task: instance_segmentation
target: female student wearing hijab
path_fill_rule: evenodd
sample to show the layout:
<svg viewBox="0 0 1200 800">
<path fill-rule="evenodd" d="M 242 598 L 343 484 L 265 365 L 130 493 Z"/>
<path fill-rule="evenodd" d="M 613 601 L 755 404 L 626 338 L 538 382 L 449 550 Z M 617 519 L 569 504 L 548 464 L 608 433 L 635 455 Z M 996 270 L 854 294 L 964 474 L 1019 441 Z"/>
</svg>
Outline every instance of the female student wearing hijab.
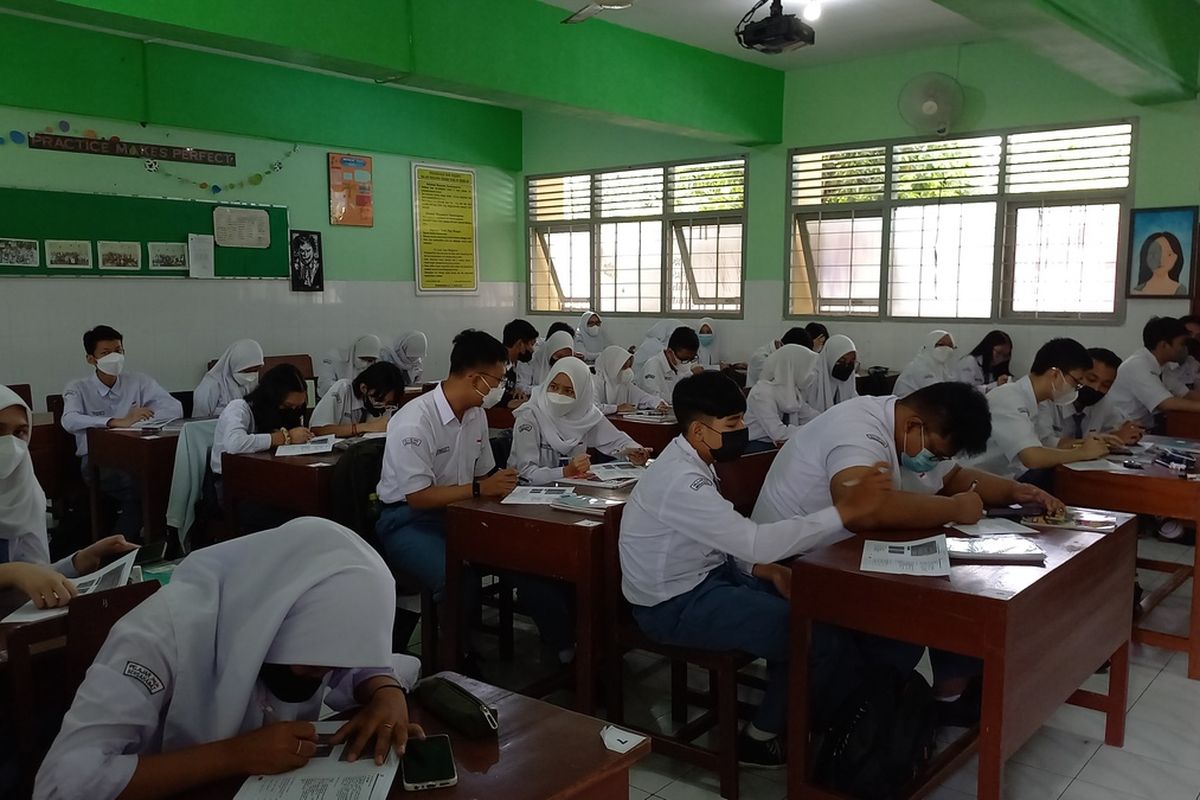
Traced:
<svg viewBox="0 0 1200 800">
<path fill-rule="evenodd" d="M 574 352 L 574 343 L 572 334 L 567 331 L 558 330 L 551 333 L 543 344 L 536 349 L 531 362 L 533 386 L 541 385 L 546 379 L 552 366 L 560 359 L 573 356 Z"/>
<path fill-rule="evenodd" d="M 714 370 L 731 368 L 744 371 L 747 367 L 746 363 L 728 362 L 721 360 L 719 350 L 719 344 L 715 331 L 716 324 L 713 319 L 705 317 L 701 319 L 697 331 L 700 346 L 697 355 L 697 363 L 707 369 Z"/>
<path fill-rule="evenodd" d="M 936 383 L 959 380 L 958 369 L 956 362 L 956 344 L 952 336 L 944 330 L 934 330 L 927 335 L 923 347 L 900 374 L 894 387 L 893 394 L 898 397 L 905 397 L 917 390 Z"/>
<path fill-rule="evenodd" d="M 800 345 L 783 345 L 768 358 L 760 379 L 748 393 L 745 419 L 749 432 L 750 444 L 747 452 L 766 450 L 784 443 L 792 433 L 818 416 L 818 412 L 804 400 L 803 389 L 811 371 L 819 360 L 819 356 L 808 348 Z"/>
<path fill-rule="evenodd" d="M 66 605 L 76 593 L 74 585 L 66 579 L 90 573 L 99 568 L 104 559 L 135 549 L 136 545 L 129 543 L 121 536 L 107 537 L 51 565 L 46 522 L 46 497 L 35 476 L 29 446 L 32 428 L 30 409 L 18 395 L 6 386 L 0 385 L 0 588 L 14 587 L 28 596 L 39 609 Z"/>
<path fill-rule="evenodd" d="M 409 721 L 404 691 L 416 676 L 415 659 L 390 653 L 396 583 L 382 559 L 353 532 L 323 518 L 300 518 L 281 527 L 195 551 L 179 565 L 168 584 L 116 623 L 93 663 L 38 774 L 34 795 L 38 800 L 138 798 L 144 800 L 168 797 L 213 781 L 255 774 L 280 774 L 303 766 L 317 754 L 315 726 L 324 704 L 335 710 L 361 709 L 332 738 L 333 743 L 348 742 L 347 755 L 384 761 L 392 750 L 401 755 L 410 736 L 424 737 L 420 728 Z M 363 748 L 374 737 L 374 750 Z"/>
<path fill-rule="evenodd" d="M 193 416 L 197 418 L 218 416 L 231 401 L 244 397 L 255 386 L 264 363 L 263 351 L 259 343 L 250 339 L 243 339 L 234 342 L 208 371 L 194 391 Z"/>
<path fill-rule="evenodd" d="M 420 385 L 423 375 L 423 360 L 427 356 L 428 342 L 426 334 L 416 330 L 403 333 L 395 340 L 392 348 L 383 348 L 380 355 L 382 359 L 395 365 L 404 372 L 406 385 Z"/>
<path fill-rule="evenodd" d="M 608 345 L 608 341 L 603 329 L 602 321 L 599 315 L 590 310 L 581 315 L 579 324 L 574 335 L 574 351 L 583 356 L 583 360 L 589 363 L 594 362 Z"/>
<path fill-rule="evenodd" d="M 352 380 L 345 379 L 335 382 L 314 409 L 309 425 L 316 436 L 331 434 L 341 438 L 356 437 L 363 433 L 386 431 L 388 421 L 402 398 L 406 384 L 404 374 L 397 365 L 384 361 L 380 361 L 368 367 Z"/>
<path fill-rule="evenodd" d="M 967 354 L 962 356 L 958 362 L 958 380 L 977 387 L 986 392 L 1006 383 L 1012 378 L 1009 367 L 1013 347 L 1011 338 L 1006 332 L 999 330 L 992 330 Z"/>
<path fill-rule="evenodd" d="M 364 335 L 356 339 L 349 350 L 344 352 L 335 350 L 329 351 L 324 359 L 318 374 L 318 393 L 322 395 L 327 392 L 334 382 L 341 379 L 352 378 L 380 359 L 383 348 L 380 338 L 374 335 Z"/>
<path fill-rule="evenodd" d="M 607 420 L 595 406 L 592 376 L 586 364 L 573 356 L 557 361 L 543 385 L 534 390 L 532 398 L 515 412 L 513 442 L 508 466 L 517 470 L 524 481 L 536 485 L 547 484 L 562 478 L 579 477 L 588 474 L 591 464 L 587 451 L 591 448 L 607 455 L 626 458 L 637 464 L 644 464 L 650 453 Z"/>
<path fill-rule="evenodd" d="M 604 415 L 633 411 L 637 409 L 651 409 L 665 411 L 670 407 L 663 399 L 644 391 L 633 382 L 634 376 L 632 368 L 633 356 L 626 350 L 618 346 L 608 346 L 596 361 L 593 383 L 596 405 Z"/>
<path fill-rule="evenodd" d="M 838 334 L 829 338 L 821 352 L 819 362 L 810 375 L 804 390 L 805 400 L 818 412 L 822 412 L 837 404 L 858 396 L 855 369 L 857 361 L 857 352 L 855 343 L 845 335 Z"/>
<path fill-rule="evenodd" d="M 223 453 L 248 453 L 263 452 L 280 445 L 307 443 L 314 435 L 303 423 L 303 414 L 307 400 L 307 387 L 298 369 L 290 364 L 280 364 L 263 374 L 257 387 L 244 398 L 230 403 L 217 421 L 210 461 L 211 470 L 219 478 L 222 470 L 221 459 Z M 219 479 L 217 485 L 218 501 L 221 495 Z"/>
</svg>

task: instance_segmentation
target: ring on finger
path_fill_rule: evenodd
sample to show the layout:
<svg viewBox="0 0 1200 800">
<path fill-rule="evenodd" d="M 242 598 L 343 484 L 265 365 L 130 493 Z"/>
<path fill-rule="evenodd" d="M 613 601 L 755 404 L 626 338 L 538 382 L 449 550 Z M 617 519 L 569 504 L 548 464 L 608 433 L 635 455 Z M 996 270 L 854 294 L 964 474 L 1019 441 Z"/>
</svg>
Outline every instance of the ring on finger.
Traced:
<svg viewBox="0 0 1200 800">
<path fill-rule="evenodd" d="M 386 728 L 393 728 L 394 726 L 393 724 L 389 723 L 384 723 L 380 726 Z"/>
<path fill-rule="evenodd" d="M 295 755 L 299 756 L 301 754 L 302 746 L 302 741 L 298 741 L 297 744 L 297 749 Z"/>
</svg>

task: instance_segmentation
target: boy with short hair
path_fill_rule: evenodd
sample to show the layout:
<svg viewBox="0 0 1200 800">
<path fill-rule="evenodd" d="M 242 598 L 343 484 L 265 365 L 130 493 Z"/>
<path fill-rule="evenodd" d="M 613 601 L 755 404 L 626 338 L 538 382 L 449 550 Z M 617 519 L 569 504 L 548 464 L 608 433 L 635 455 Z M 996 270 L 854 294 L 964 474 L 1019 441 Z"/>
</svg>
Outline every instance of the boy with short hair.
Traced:
<svg viewBox="0 0 1200 800">
<path fill-rule="evenodd" d="M 507 362 L 505 376 L 505 390 L 502 403 L 513 410 L 528 400 L 531 390 L 532 369 L 530 365 L 538 342 L 538 331 L 525 319 L 514 319 L 505 325 L 502 332 L 502 343 L 507 352 Z"/>
<path fill-rule="evenodd" d="M 1136 444 L 1144 433 L 1144 429 L 1132 421 L 1120 419 L 1115 412 L 1108 396 L 1121 363 L 1120 358 L 1112 351 L 1105 348 L 1089 348 L 1087 352 L 1092 361 L 1092 367 L 1084 373 L 1082 386 L 1074 403 L 1068 406 L 1055 406 L 1052 425 L 1054 432 L 1059 437 L 1059 447 L 1069 447 L 1082 442 L 1088 436 L 1098 436 L 1113 446 L 1125 446 Z"/>
<path fill-rule="evenodd" d="M 1164 371 L 1172 364 L 1181 365 L 1188 356 L 1189 333 L 1183 322 L 1171 317 L 1157 317 L 1149 320 L 1143 328 L 1143 347 L 1122 362 L 1110 392 L 1110 399 L 1117 414 L 1148 429 L 1154 427 L 1156 414 L 1170 410 L 1200 412 L 1200 390 L 1189 390 L 1184 387 L 1175 387 L 1174 391 L 1165 384 Z"/>
<path fill-rule="evenodd" d="M 642 389 L 650 394 L 664 399 L 670 396 L 677 381 L 684 376 L 704 371 L 703 367 L 694 364 L 700 344 L 697 333 L 690 327 L 682 326 L 674 330 L 669 338 L 666 349 L 648 358 L 643 366 L 637 383 Z"/>
</svg>

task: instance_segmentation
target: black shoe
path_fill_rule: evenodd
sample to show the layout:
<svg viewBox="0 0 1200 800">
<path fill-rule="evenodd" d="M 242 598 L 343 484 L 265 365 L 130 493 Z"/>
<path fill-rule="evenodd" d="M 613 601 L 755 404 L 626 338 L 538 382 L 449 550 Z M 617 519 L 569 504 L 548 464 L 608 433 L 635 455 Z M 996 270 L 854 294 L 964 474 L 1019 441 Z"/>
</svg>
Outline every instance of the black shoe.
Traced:
<svg viewBox="0 0 1200 800">
<path fill-rule="evenodd" d="M 782 736 L 776 736 L 766 740 L 757 740 L 744 733 L 739 736 L 737 745 L 738 751 L 738 759 L 741 766 L 766 769 L 780 769 L 786 767 L 786 751 Z"/>
<path fill-rule="evenodd" d="M 951 702 L 934 701 L 935 723 L 938 727 L 958 727 L 969 728 L 978 724 L 981 716 L 982 690 L 982 680 L 975 678 L 970 681 L 960 697 Z"/>
</svg>

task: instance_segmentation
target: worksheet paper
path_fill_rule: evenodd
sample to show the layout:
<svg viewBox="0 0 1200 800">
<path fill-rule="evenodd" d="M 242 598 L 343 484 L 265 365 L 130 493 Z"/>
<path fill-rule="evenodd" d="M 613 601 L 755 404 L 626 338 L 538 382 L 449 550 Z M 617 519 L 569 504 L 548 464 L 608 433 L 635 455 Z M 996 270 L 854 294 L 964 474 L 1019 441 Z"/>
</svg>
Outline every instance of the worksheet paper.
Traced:
<svg viewBox="0 0 1200 800">
<path fill-rule="evenodd" d="M 318 737 L 317 754 L 302 768 L 279 775 L 248 777 L 233 800 L 385 800 L 399 768 L 399 761 L 394 752 L 390 750 L 383 766 L 376 765 L 374 758 L 368 755 L 352 763 L 341 760 L 345 745 L 328 745 L 328 738 L 342 726 L 343 722 L 315 722 Z"/>
<path fill-rule="evenodd" d="M 332 452 L 336 438 L 333 434 L 317 437 L 304 444 L 285 445 L 279 446 L 276 450 L 275 455 L 280 457 L 293 456 L 316 455 Z"/>
<path fill-rule="evenodd" d="M 906 542 L 892 542 L 872 540 L 865 540 L 860 568 L 863 572 L 876 572 L 892 574 L 924 576 L 949 576 L 950 564 L 945 535 L 938 535 L 924 539 Z"/>
<path fill-rule="evenodd" d="M 215 278 L 215 259 L 214 236 L 204 234 L 188 234 L 188 265 L 190 278 Z"/>
<path fill-rule="evenodd" d="M 126 585 L 129 581 L 134 562 L 138 551 L 134 550 L 127 553 L 110 564 L 88 575 L 71 580 L 80 595 L 111 589 Z M 66 614 L 69 606 L 46 609 L 39 609 L 30 600 L 3 619 L 0 623 L 29 623 L 53 618 Z"/>
<path fill-rule="evenodd" d="M 973 537 L 980 537 L 1013 534 L 1037 534 L 1037 530 L 1012 520 L 1004 518 L 985 518 L 974 524 L 955 524 L 949 527 Z"/>
<path fill-rule="evenodd" d="M 502 499 L 501 504 L 550 505 L 564 496 L 574 494 L 574 489 L 569 487 L 547 486 L 519 486 Z"/>
</svg>

